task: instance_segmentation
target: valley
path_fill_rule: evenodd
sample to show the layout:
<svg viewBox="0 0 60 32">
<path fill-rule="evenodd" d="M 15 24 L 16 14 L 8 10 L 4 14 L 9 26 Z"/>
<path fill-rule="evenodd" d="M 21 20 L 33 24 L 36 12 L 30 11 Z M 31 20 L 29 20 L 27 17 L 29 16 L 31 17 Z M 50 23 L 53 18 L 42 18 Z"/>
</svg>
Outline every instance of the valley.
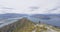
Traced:
<svg viewBox="0 0 60 32">
<path fill-rule="evenodd" d="M 60 20 L 59 21 L 60 18 L 57 16 L 53 16 L 55 17 L 51 16 L 46 17 L 48 18 L 44 17 L 44 14 L 42 17 L 42 14 L 39 18 L 38 16 L 36 17 L 31 16 L 27 16 L 23 15 L 25 16 L 19 17 L 21 16 L 17 17 L 16 16 L 14 17 L 11 16 L 13 18 L 9 18 L 10 16 L 7 18 L 3 17 L 4 18 L 0 18 L 1 19 L 3 20 L 0 20 L 0 32 L 60 32 L 60 24 L 59 26 Z M 7 16 L 6 15 L 6 17 L 7 17 Z"/>
</svg>

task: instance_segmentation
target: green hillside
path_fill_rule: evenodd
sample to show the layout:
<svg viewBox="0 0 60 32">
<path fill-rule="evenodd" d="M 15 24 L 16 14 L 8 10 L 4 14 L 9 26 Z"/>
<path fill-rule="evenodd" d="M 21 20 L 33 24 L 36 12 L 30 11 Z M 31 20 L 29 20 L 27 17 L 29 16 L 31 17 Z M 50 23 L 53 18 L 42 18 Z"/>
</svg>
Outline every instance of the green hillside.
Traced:
<svg viewBox="0 0 60 32">
<path fill-rule="evenodd" d="M 31 21 L 25 18 L 24 18 L 19 20 L 20 22 L 20 27 L 16 27 L 16 29 L 12 32 L 31 32 L 34 28 L 34 24 L 36 24 Z"/>
<path fill-rule="evenodd" d="M 12 32 L 60 32 L 60 29 L 57 28 L 53 26 L 45 24 L 36 24 L 33 22 L 25 18 L 19 20 L 20 22 L 20 27 L 16 27 L 16 29 Z"/>
<path fill-rule="evenodd" d="M 20 19 L 17 21 L 4 27 L 0 29 L 0 32 L 60 32 L 60 29 L 58 28 L 47 24 L 41 23 L 38 24 L 33 22 L 30 20 L 26 18 L 21 18 L 23 19 Z"/>
</svg>

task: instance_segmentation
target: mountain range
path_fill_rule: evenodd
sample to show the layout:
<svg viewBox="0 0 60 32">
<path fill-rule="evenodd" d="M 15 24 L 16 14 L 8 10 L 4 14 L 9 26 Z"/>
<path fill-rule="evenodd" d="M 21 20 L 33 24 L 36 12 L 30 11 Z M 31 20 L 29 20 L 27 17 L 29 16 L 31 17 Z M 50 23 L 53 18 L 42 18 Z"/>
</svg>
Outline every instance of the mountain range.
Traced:
<svg viewBox="0 0 60 32">
<path fill-rule="evenodd" d="M 5 14 L 0 14 L 0 19 L 5 19 L 12 18 L 16 18 L 25 16 L 29 16 L 27 14 L 23 14 L 11 13 L 7 13 Z"/>
</svg>

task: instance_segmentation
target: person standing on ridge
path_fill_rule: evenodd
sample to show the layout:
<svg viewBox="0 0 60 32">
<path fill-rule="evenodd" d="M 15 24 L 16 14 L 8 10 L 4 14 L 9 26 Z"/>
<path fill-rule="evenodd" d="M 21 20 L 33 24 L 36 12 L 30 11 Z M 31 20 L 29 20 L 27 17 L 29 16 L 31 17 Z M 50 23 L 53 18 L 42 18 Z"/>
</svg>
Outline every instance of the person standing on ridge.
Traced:
<svg viewBox="0 0 60 32">
<path fill-rule="evenodd" d="M 40 25 L 40 20 L 39 23 Z"/>
</svg>

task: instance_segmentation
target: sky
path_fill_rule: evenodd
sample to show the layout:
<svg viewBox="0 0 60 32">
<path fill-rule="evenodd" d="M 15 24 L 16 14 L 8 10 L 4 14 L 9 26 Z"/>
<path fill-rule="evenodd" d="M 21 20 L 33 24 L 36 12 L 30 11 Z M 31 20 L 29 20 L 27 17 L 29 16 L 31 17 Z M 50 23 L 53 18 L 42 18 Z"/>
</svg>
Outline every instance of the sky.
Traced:
<svg viewBox="0 0 60 32">
<path fill-rule="evenodd" d="M 0 0 L 0 14 L 9 13 L 13 13 L 26 14 L 60 14 L 60 0 Z M 31 9 L 31 7 L 32 7 L 32 8 Z M 35 8 L 34 9 L 34 7 L 35 7 Z M 35 9 L 36 8 L 38 9 Z"/>
</svg>

